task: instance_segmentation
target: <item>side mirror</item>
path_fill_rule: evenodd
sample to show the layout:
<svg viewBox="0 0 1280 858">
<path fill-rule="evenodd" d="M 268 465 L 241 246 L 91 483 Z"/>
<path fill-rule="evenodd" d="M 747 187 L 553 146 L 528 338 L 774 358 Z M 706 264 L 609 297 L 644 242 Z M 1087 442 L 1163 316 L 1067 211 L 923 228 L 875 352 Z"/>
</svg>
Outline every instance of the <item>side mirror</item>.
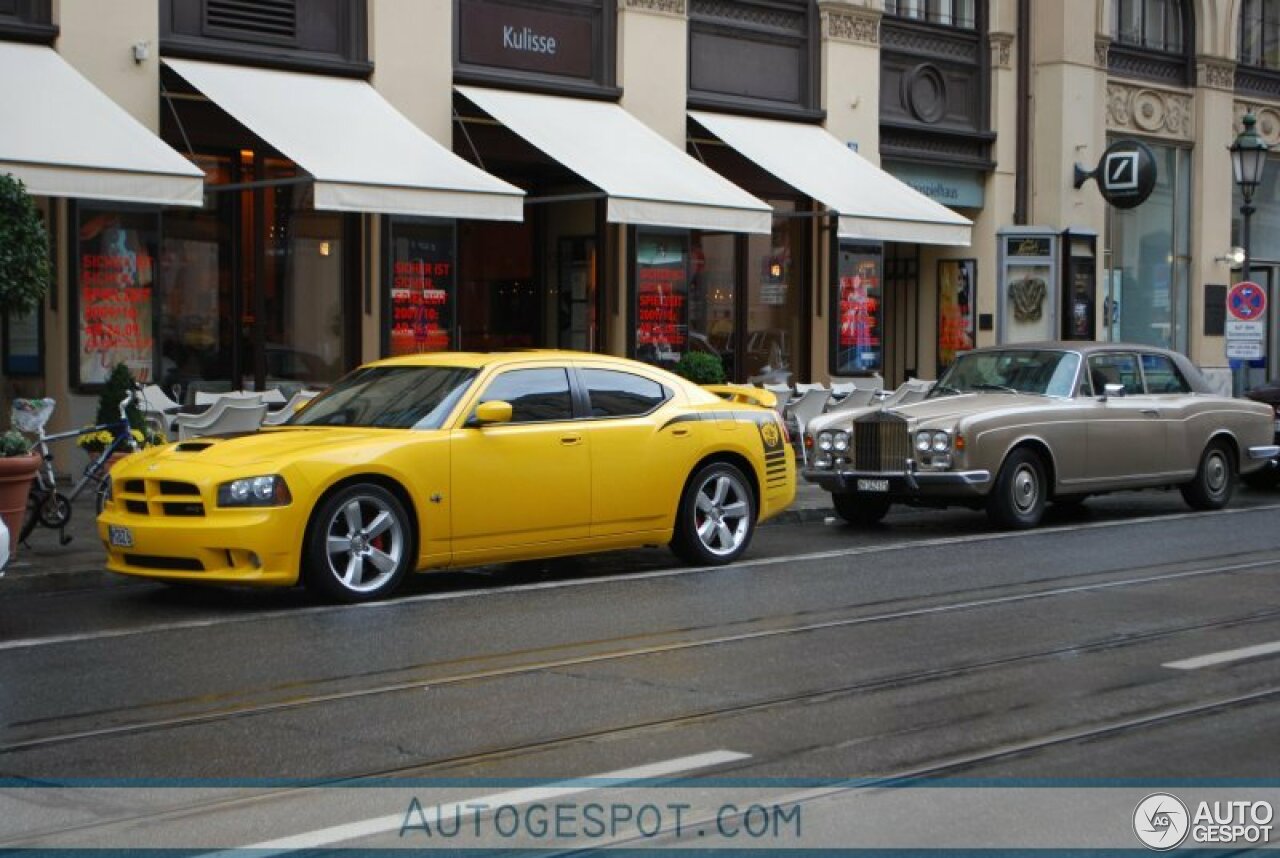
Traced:
<svg viewBox="0 0 1280 858">
<path fill-rule="evenodd" d="M 1116 383 L 1109 383 L 1104 385 L 1103 402 L 1112 397 L 1124 397 L 1126 393 L 1124 385 Z"/>
<path fill-rule="evenodd" d="M 491 400 L 478 405 L 471 420 L 467 422 L 469 426 L 480 426 L 510 422 L 513 415 L 513 407 L 509 402 L 498 400 Z"/>
</svg>

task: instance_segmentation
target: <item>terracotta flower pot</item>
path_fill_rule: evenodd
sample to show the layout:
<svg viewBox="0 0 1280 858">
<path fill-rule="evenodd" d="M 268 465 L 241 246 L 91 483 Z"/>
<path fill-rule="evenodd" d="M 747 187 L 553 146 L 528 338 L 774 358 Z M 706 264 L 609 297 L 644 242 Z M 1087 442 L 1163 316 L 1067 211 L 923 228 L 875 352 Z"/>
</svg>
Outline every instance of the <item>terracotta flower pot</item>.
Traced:
<svg viewBox="0 0 1280 858">
<path fill-rule="evenodd" d="M 121 461 L 131 454 L 128 452 L 115 452 L 110 455 L 106 461 L 105 465 L 107 473 L 110 473 L 117 463 Z"/>
<path fill-rule="evenodd" d="M 27 501 L 35 476 L 41 462 L 40 456 L 36 454 L 29 454 L 24 456 L 8 457 L 0 457 L 0 513 L 10 533 L 10 560 L 16 555 L 19 535 L 25 518 Z"/>
</svg>

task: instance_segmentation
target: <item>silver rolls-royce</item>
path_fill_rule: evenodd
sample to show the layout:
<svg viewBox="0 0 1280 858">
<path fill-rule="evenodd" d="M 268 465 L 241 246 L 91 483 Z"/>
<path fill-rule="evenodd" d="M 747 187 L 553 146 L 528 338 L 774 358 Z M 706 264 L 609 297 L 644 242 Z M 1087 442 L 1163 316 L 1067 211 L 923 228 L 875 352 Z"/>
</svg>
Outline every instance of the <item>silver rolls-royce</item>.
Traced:
<svg viewBox="0 0 1280 858">
<path fill-rule="evenodd" d="M 1041 343 L 978 349 L 960 356 L 919 403 L 831 410 L 806 426 L 804 477 L 830 492 L 837 513 L 852 524 L 879 522 L 893 503 L 927 506 L 962 505 L 985 509 L 997 526 L 1026 529 L 1038 525 L 1047 502 L 1077 503 L 1090 495 L 1119 490 L 1176 486 L 1193 509 L 1219 509 L 1229 501 L 1238 475 L 1262 468 L 1278 451 L 1273 438 L 1274 411 L 1264 404 L 1214 395 L 1200 372 L 1183 355 L 1155 348 L 1118 344 Z"/>
</svg>

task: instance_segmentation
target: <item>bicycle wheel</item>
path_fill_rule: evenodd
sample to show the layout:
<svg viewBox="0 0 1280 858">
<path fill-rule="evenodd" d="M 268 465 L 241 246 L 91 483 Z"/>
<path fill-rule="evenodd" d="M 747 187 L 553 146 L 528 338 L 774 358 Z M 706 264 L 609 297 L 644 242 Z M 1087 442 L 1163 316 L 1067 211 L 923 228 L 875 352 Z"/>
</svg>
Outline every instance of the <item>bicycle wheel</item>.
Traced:
<svg viewBox="0 0 1280 858">
<path fill-rule="evenodd" d="M 47 528 L 54 529 L 64 527 L 70 520 L 72 511 L 70 501 L 64 494 L 54 492 L 44 498 L 38 509 L 40 523 Z"/>
<path fill-rule="evenodd" d="M 44 499 L 43 491 L 33 488 L 28 497 L 26 513 L 18 540 L 25 543 L 33 530 L 40 521 L 39 511 Z"/>
</svg>

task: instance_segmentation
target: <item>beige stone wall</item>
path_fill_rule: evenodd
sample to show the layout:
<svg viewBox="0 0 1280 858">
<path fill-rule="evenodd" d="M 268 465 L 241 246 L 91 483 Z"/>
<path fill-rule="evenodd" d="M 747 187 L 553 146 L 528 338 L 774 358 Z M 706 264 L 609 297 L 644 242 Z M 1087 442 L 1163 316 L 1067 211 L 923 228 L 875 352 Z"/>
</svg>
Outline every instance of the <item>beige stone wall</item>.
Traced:
<svg viewBox="0 0 1280 858">
<path fill-rule="evenodd" d="M 159 5 L 153 0 L 113 0 L 109 4 L 96 0 L 55 0 L 53 14 L 61 33 L 55 46 L 61 56 L 113 100 L 150 129 L 157 132 L 159 125 Z M 134 44 L 144 44 L 150 57 L 139 63 L 134 56 Z"/>
<path fill-rule="evenodd" d="M 623 89 L 622 107 L 683 150 L 686 136 L 686 108 L 688 25 L 685 0 L 618 0 L 616 83 Z"/>
<path fill-rule="evenodd" d="M 452 145 L 452 3 L 439 0 L 369 0 L 369 52 L 375 67 L 371 82 L 383 97 L 425 132 L 447 147 Z"/>
</svg>

